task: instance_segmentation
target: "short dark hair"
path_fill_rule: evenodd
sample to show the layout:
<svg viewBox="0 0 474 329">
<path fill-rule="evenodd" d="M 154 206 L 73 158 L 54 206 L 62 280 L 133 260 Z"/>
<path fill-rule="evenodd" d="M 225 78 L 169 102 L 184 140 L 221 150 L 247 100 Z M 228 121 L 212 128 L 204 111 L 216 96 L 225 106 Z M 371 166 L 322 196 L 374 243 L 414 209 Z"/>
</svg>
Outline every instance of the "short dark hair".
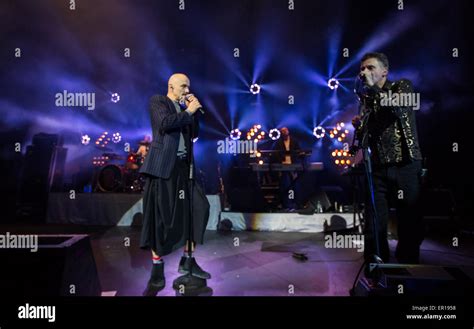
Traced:
<svg viewBox="0 0 474 329">
<path fill-rule="evenodd" d="M 377 52 L 371 52 L 364 54 L 361 60 L 361 63 L 368 59 L 373 58 L 377 59 L 384 67 L 388 69 L 389 67 L 389 62 L 387 57 L 385 54 Z"/>
</svg>

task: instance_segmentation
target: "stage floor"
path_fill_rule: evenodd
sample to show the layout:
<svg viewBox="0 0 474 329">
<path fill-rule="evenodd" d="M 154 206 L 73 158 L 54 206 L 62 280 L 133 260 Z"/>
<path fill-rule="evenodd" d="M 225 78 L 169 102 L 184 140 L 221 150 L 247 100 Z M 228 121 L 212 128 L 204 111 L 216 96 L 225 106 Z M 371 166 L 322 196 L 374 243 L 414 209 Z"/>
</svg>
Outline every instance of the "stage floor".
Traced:
<svg viewBox="0 0 474 329">
<path fill-rule="evenodd" d="M 335 249 L 325 248 L 324 233 L 234 231 L 226 233 L 215 231 L 206 231 L 206 245 L 199 246 L 196 255 L 200 265 L 212 274 L 212 279 L 208 280 L 208 285 L 212 290 L 207 295 L 222 296 L 348 296 L 358 270 L 362 263 L 362 253 L 355 248 L 345 249 Z M 96 263 L 103 296 L 140 296 L 149 278 L 151 264 L 150 253 L 138 248 L 141 226 L 97 226 L 51 225 L 26 226 L 22 225 L 0 226 L 0 232 L 31 234 L 89 234 Z M 433 236 L 426 238 L 422 245 L 421 264 L 449 266 L 474 266 L 474 241 L 464 236 L 459 247 L 453 247 L 451 239 Z M 171 284 L 178 275 L 177 269 L 182 250 L 177 251 L 165 257 L 166 288 L 160 292 L 158 296 L 176 296 Z M 308 260 L 304 262 L 293 258 L 292 252 L 306 253 Z M 390 245 L 392 257 L 396 244 L 396 240 L 391 240 Z"/>
<path fill-rule="evenodd" d="M 215 231 L 206 231 L 207 243 L 199 247 L 196 256 L 201 266 L 212 274 L 212 279 L 207 281 L 213 296 L 347 296 L 363 260 L 362 253 L 355 249 L 329 249 L 324 246 L 324 233 L 262 232 L 232 232 L 226 235 Z M 140 231 L 140 227 L 115 227 L 101 235 L 93 238 L 92 243 L 103 291 L 120 296 L 140 296 L 149 277 L 151 263 L 149 254 L 137 247 Z M 434 265 L 474 265 L 473 246 L 464 245 L 463 251 L 447 247 L 444 242 L 426 239 L 422 247 L 422 263 Z M 182 251 L 178 250 L 165 258 L 165 271 L 167 282 L 166 288 L 158 294 L 162 296 L 176 296 L 172 286 L 173 280 L 178 277 L 177 268 Z M 292 257 L 293 252 L 307 253 L 308 260 L 303 262 Z M 132 242 L 130 247 L 123 247 L 123 241 L 128 236 Z M 397 242 L 393 239 L 390 243 L 392 256 Z M 466 252 L 466 248 L 470 248 L 470 252 Z"/>
</svg>

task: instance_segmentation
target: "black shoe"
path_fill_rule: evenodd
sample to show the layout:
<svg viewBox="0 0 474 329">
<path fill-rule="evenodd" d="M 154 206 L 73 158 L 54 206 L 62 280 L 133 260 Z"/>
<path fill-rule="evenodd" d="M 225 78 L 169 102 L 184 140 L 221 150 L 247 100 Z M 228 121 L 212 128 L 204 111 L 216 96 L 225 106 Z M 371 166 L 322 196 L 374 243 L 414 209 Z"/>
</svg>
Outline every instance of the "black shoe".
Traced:
<svg viewBox="0 0 474 329">
<path fill-rule="evenodd" d="M 182 256 L 180 260 L 179 265 L 178 272 L 182 274 L 186 274 L 190 272 L 189 271 L 187 265 L 185 269 L 186 260 L 189 258 L 185 256 Z"/>
<path fill-rule="evenodd" d="M 163 262 L 158 264 L 153 264 L 151 276 L 149 280 L 145 289 L 142 294 L 144 296 L 156 296 L 156 295 L 159 291 L 163 290 L 166 284 L 166 282 L 164 274 L 164 264 Z"/>
<path fill-rule="evenodd" d="M 187 257 L 183 256 L 180 261 L 179 266 L 178 272 L 182 274 L 188 274 L 191 270 L 191 275 L 192 275 L 198 278 L 205 279 L 210 279 L 211 275 L 207 272 L 202 269 L 197 263 L 194 257 Z"/>
<path fill-rule="evenodd" d="M 162 280 L 155 282 L 150 279 L 147 284 L 147 286 L 144 291 L 143 290 L 142 296 L 149 296 L 153 297 L 156 296 L 159 291 L 163 290 L 166 284 L 166 282 L 164 278 Z"/>
</svg>

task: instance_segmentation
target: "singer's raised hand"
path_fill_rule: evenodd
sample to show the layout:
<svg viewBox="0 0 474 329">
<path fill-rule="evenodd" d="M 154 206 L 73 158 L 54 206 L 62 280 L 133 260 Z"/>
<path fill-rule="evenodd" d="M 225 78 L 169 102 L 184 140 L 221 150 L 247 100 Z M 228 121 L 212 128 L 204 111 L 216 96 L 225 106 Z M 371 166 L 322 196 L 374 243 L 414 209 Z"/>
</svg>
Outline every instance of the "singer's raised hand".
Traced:
<svg viewBox="0 0 474 329">
<path fill-rule="evenodd" d="M 361 72 L 359 76 L 364 83 L 370 87 L 371 87 L 375 84 L 373 79 L 370 73 L 367 73 Z"/>
<path fill-rule="evenodd" d="M 194 97 L 192 101 L 190 101 L 188 105 L 187 110 L 193 114 L 200 108 L 202 108 L 202 106 L 197 98 Z"/>
<path fill-rule="evenodd" d="M 185 98 L 187 102 L 189 102 L 193 101 L 196 97 L 195 98 L 194 94 L 188 94 L 184 96 L 186 97 Z"/>
</svg>

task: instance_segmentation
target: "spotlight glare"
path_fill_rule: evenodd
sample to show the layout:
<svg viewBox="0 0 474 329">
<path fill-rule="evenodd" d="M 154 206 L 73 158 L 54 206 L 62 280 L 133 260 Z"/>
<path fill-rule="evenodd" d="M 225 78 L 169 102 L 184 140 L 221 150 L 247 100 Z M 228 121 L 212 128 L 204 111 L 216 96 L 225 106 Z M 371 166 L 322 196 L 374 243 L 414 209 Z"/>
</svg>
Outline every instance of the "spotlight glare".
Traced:
<svg viewBox="0 0 474 329">
<path fill-rule="evenodd" d="M 120 134 L 117 132 L 118 133 L 114 133 L 112 139 L 113 143 L 118 143 L 120 142 L 122 138 Z M 106 145 L 108 142 L 109 141 L 105 141 Z M 109 138 L 108 140 L 110 140 Z"/>
<path fill-rule="evenodd" d="M 273 140 L 278 140 L 280 138 L 281 134 L 279 130 L 275 128 L 274 128 L 269 131 L 269 137 Z"/>
<path fill-rule="evenodd" d="M 234 129 L 233 129 L 230 134 L 230 137 L 232 140 L 236 140 L 240 139 L 242 133 L 241 132 L 238 128 Z M 247 138 L 248 139 L 250 139 L 248 135 Z"/>
<path fill-rule="evenodd" d="M 330 89 L 333 90 L 337 89 L 339 86 L 339 81 L 337 79 L 333 78 L 329 79 L 327 84 Z"/>
<path fill-rule="evenodd" d="M 313 135 L 318 139 L 323 138 L 325 135 L 325 129 L 323 127 L 319 126 L 313 129 Z"/>
<path fill-rule="evenodd" d="M 261 88 L 260 85 L 256 84 L 252 84 L 250 88 L 250 92 L 255 95 L 260 93 Z"/>
<path fill-rule="evenodd" d="M 85 134 L 86 135 L 82 135 L 81 142 L 84 145 L 88 145 L 90 141 L 90 137 L 89 136 Z"/>
<path fill-rule="evenodd" d="M 120 99 L 120 97 L 118 93 L 113 93 L 111 96 L 111 100 L 113 103 L 117 103 Z"/>
</svg>

